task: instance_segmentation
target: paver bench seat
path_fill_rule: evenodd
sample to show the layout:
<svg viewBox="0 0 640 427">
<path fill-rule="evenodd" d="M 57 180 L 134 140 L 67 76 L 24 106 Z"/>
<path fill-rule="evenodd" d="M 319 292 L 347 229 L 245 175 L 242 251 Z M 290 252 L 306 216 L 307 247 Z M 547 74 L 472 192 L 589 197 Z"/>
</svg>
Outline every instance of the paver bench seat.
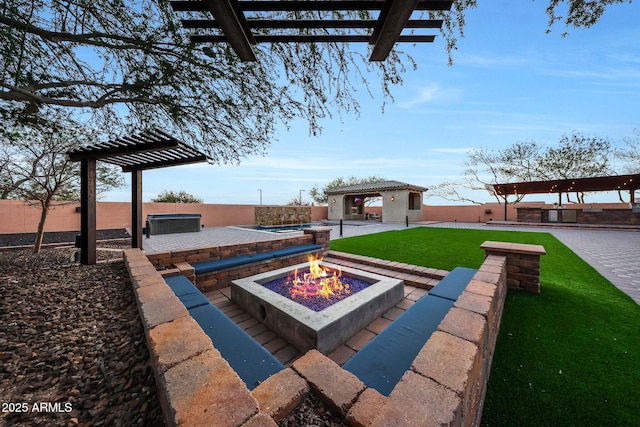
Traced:
<svg viewBox="0 0 640 427">
<path fill-rule="evenodd" d="M 199 275 L 234 267 L 284 256 L 292 255 L 304 252 L 321 250 L 323 245 L 311 244 L 306 245 L 302 245 L 279 249 L 267 252 L 248 255 L 244 255 L 216 260 L 202 262 L 193 264 L 196 275 Z"/>
<path fill-rule="evenodd" d="M 173 291 L 176 296 L 185 306 L 187 310 L 209 304 L 209 301 L 202 292 L 199 291 L 195 285 L 184 276 L 180 275 L 165 278 L 165 281 Z"/>
<path fill-rule="evenodd" d="M 457 267 L 448 273 L 434 288 L 429 291 L 429 295 L 436 296 L 454 301 L 456 301 L 473 277 L 477 271 L 476 269 L 461 267 Z"/>
<path fill-rule="evenodd" d="M 187 309 L 192 317 L 210 338 L 214 346 L 245 383 L 250 390 L 256 387 L 261 382 L 285 367 L 270 353 L 216 307 L 209 303 L 208 299 L 183 275 L 164 278 L 167 283 Z"/>
<path fill-rule="evenodd" d="M 375 389 L 383 395 L 388 396 L 408 369 L 415 358 L 452 307 L 455 301 L 474 275 L 476 270 L 459 267 L 453 270 L 435 287 L 426 295 L 420 299 L 395 320 L 385 329 L 345 363 L 342 368 L 357 376 L 367 386 Z M 436 288 L 440 288 L 437 293 L 446 297 L 432 294 Z"/>
<path fill-rule="evenodd" d="M 192 308 L 189 312 L 193 318 L 210 338 L 214 346 L 244 382 L 249 390 L 252 390 L 268 378 L 284 368 L 283 364 L 222 312 L 212 304 Z"/>
</svg>

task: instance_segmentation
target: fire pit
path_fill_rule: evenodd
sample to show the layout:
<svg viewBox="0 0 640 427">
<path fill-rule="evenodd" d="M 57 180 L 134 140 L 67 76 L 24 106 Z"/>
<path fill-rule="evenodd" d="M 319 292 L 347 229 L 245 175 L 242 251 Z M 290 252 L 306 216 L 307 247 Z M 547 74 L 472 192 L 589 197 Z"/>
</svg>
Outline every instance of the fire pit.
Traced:
<svg viewBox="0 0 640 427">
<path fill-rule="evenodd" d="M 324 353 L 330 352 L 403 299 L 404 293 L 404 281 L 320 261 L 315 264 L 300 264 L 233 281 L 231 287 L 231 299 L 248 312 L 302 351 L 314 348 Z M 312 273 L 314 269 L 323 278 L 334 283 L 338 279 L 341 284 L 327 291 L 325 284 L 311 280 L 307 275 Z"/>
<path fill-rule="evenodd" d="M 338 302 L 351 295 L 369 287 L 371 283 L 353 276 L 343 275 L 340 268 L 336 270 L 321 266 L 322 259 L 317 259 L 310 257 L 308 268 L 302 271 L 294 270 L 293 274 L 262 283 L 263 286 L 316 312 L 320 311 Z"/>
</svg>

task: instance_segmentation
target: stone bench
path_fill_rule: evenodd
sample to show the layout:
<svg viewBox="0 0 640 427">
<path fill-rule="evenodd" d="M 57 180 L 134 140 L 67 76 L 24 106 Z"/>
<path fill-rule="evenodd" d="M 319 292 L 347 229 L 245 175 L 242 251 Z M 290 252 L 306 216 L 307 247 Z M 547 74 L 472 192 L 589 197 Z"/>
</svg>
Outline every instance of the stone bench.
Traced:
<svg viewBox="0 0 640 427">
<path fill-rule="evenodd" d="M 270 353 L 216 307 L 209 303 L 208 299 L 199 291 L 193 283 L 183 276 L 173 276 L 164 279 L 187 309 L 189 313 L 211 340 L 214 346 L 243 381 L 249 390 L 252 390 L 262 382 L 285 367 Z"/>
<path fill-rule="evenodd" d="M 427 341 L 437 329 L 439 325 L 478 270 L 468 268 L 458 267 L 453 270 L 446 276 L 426 295 L 419 300 L 408 309 L 343 365 L 343 369 L 354 374 L 367 386 L 375 389 L 383 395 L 388 396 L 403 376 Z"/>
<path fill-rule="evenodd" d="M 323 250 L 323 246 L 318 244 L 308 244 L 278 249 L 266 252 L 244 255 L 228 258 L 208 261 L 192 264 L 195 271 L 196 276 L 245 265 L 256 262 L 265 261 L 277 258 L 291 255 L 295 255 L 307 252 L 315 252 Z"/>
</svg>

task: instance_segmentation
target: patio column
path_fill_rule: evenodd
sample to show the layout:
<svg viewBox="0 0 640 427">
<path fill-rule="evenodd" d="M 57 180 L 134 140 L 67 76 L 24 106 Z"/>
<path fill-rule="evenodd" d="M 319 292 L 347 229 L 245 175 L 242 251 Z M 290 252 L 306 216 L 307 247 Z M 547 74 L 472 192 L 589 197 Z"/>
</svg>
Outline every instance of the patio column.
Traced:
<svg viewBox="0 0 640 427">
<path fill-rule="evenodd" d="M 85 158 L 81 160 L 81 256 L 80 260 L 82 264 L 89 265 L 96 265 L 96 160 L 93 158 Z"/>
<path fill-rule="evenodd" d="M 131 186 L 132 190 L 131 197 L 132 217 L 131 215 L 132 229 L 132 247 L 142 249 L 142 170 L 136 169 L 131 171 Z"/>
</svg>

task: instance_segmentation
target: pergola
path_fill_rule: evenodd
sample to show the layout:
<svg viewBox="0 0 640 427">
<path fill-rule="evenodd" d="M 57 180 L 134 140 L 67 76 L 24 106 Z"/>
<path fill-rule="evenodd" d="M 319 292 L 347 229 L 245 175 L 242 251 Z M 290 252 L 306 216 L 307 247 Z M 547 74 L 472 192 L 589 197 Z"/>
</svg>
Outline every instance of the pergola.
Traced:
<svg viewBox="0 0 640 427">
<path fill-rule="evenodd" d="M 634 193 L 640 186 L 640 174 L 632 175 L 620 175 L 597 177 L 570 179 L 539 181 L 534 181 L 513 183 L 495 184 L 493 186 L 497 194 L 503 196 L 507 195 L 528 194 L 546 194 L 574 192 L 625 191 L 630 191 L 632 204 L 634 201 Z"/>
<path fill-rule="evenodd" d="M 132 202 L 132 247 L 142 248 L 142 171 L 152 169 L 201 162 L 209 160 L 206 155 L 156 128 L 139 134 L 126 136 L 107 142 L 79 148 L 68 152 L 70 161 L 81 161 L 81 264 L 96 264 L 96 161 L 100 160 L 121 167 L 123 172 L 131 172 Z"/>
<path fill-rule="evenodd" d="M 635 203 L 635 192 L 640 186 L 640 174 L 634 174 L 632 175 L 616 175 L 610 176 L 555 180 L 522 182 L 497 184 L 493 185 L 496 194 L 505 197 L 509 195 L 538 194 L 553 194 L 558 193 L 559 200 L 558 204 L 561 205 L 561 197 L 563 193 L 572 192 L 630 191 L 630 202 Z M 505 205 L 505 220 L 506 218 L 506 203 Z"/>
<path fill-rule="evenodd" d="M 443 23 L 441 19 L 410 19 L 413 11 L 446 11 L 451 9 L 453 0 L 349 0 L 345 1 L 329 0 L 302 1 L 298 0 L 271 1 L 226 0 L 174 0 L 169 2 L 175 12 L 200 12 L 211 15 L 215 19 L 185 19 L 181 21 L 185 28 L 195 29 L 214 30 L 212 34 L 193 34 L 189 37 L 193 43 L 209 43 L 228 42 L 242 61 L 257 61 L 252 46 L 262 42 L 272 43 L 309 42 L 313 43 L 328 42 L 365 42 L 374 46 L 369 61 L 385 61 L 396 42 L 434 42 L 435 35 L 411 34 L 401 34 L 405 28 L 416 29 L 440 29 Z M 320 12 L 327 11 L 369 11 L 377 13 L 377 19 L 261 19 L 260 12 L 303 12 L 305 11 Z M 364 30 L 364 33 L 350 32 L 337 32 L 338 29 L 357 30 Z"/>
</svg>

